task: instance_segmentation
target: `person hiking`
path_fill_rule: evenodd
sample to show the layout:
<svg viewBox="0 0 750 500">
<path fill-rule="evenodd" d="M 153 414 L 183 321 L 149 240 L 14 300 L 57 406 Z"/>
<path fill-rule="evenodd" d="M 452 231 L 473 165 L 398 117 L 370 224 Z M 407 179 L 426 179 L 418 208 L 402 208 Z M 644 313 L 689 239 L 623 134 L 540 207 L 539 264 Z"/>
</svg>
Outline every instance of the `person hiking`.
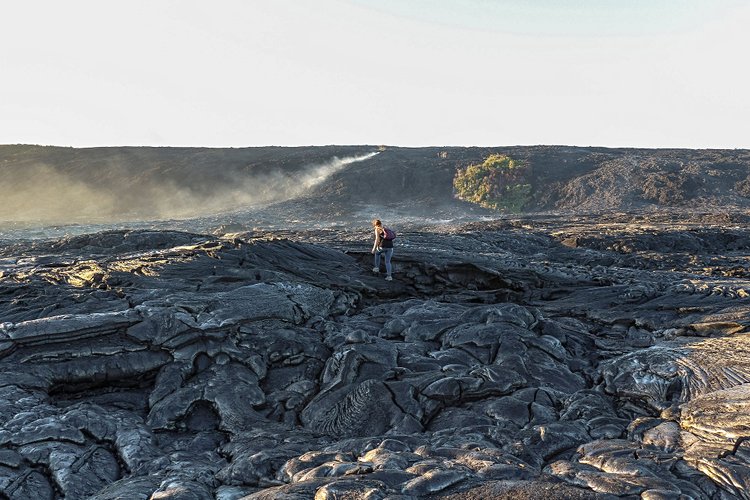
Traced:
<svg viewBox="0 0 750 500">
<path fill-rule="evenodd" d="M 391 260 L 394 249 L 393 240 L 395 233 L 389 229 L 383 226 L 382 222 L 378 219 L 373 219 L 372 224 L 374 229 L 375 239 L 371 253 L 374 254 L 374 263 L 373 272 L 378 273 L 380 269 L 380 262 L 381 254 L 384 256 L 386 269 L 386 281 L 392 281 L 392 267 Z"/>
</svg>

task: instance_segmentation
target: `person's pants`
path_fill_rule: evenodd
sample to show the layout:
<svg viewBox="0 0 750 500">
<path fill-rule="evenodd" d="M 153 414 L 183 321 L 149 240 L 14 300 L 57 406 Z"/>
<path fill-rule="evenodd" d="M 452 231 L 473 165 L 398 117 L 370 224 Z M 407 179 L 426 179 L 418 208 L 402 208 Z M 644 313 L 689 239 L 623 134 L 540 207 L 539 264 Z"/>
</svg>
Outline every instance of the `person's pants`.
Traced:
<svg viewBox="0 0 750 500">
<path fill-rule="evenodd" d="M 374 267 L 379 268 L 380 264 L 381 253 L 385 256 L 385 261 L 386 271 L 387 275 L 391 275 L 392 271 L 391 258 L 393 254 L 393 248 L 383 248 L 383 249 L 376 251 L 374 257 Z"/>
</svg>

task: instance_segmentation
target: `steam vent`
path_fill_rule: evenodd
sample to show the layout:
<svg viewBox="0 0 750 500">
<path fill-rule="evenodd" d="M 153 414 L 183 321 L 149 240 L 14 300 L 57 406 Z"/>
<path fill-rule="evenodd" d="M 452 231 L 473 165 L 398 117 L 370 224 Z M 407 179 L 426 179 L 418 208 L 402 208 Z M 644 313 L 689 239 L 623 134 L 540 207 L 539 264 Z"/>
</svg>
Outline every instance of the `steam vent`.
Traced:
<svg viewBox="0 0 750 500">
<path fill-rule="evenodd" d="M 750 151 L 533 147 L 467 148 L 397 148 L 375 146 L 280 148 L 71 148 L 0 146 L 0 169 L 5 187 L 0 222 L 0 498 L 15 499 L 405 500 L 410 499 L 750 499 Z M 392 282 L 373 270 L 373 218 L 395 231 Z"/>
</svg>

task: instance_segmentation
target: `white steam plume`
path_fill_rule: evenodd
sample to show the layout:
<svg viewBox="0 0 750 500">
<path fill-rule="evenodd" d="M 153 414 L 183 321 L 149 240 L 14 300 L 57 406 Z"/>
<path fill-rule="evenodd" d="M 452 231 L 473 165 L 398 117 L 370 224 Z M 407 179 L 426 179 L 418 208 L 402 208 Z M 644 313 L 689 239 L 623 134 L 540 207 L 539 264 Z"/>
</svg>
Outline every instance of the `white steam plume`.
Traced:
<svg viewBox="0 0 750 500">
<path fill-rule="evenodd" d="M 0 223 L 12 221 L 47 224 L 127 221 L 166 218 L 189 218 L 251 206 L 257 206 L 296 198 L 352 163 L 366 160 L 378 154 L 374 152 L 363 155 L 332 159 L 326 163 L 308 166 L 292 172 L 282 169 L 244 175 L 237 174 L 224 180 L 202 179 L 195 186 L 178 181 L 177 176 L 186 176 L 188 172 L 164 170 L 174 178 L 152 177 L 124 166 L 116 168 L 106 184 L 87 182 L 85 178 L 69 176 L 63 171 L 50 165 L 38 164 L 3 172 L 3 201 L 0 205 Z"/>
</svg>

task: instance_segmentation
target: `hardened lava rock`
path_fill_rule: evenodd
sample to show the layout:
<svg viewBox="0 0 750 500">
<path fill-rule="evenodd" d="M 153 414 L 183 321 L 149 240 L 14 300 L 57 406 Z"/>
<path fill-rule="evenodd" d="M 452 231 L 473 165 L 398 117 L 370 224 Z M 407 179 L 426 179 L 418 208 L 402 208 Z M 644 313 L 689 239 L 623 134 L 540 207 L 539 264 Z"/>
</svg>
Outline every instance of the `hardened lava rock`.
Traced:
<svg viewBox="0 0 750 500">
<path fill-rule="evenodd" d="M 237 233 L 226 237 L 174 232 L 113 231 L 54 241 L 17 243 L 5 250 L 0 286 L 0 495 L 9 498 L 311 499 L 520 498 L 584 499 L 749 498 L 750 368 L 747 334 L 750 284 L 740 273 L 722 275 L 702 266 L 728 259 L 720 243 L 740 240 L 666 234 L 669 251 L 657 259 L 659 233 L 604 225 L 593 237 L 591 225 L 532 221 L 517 224 L 475 223 L 448 230 L 400 230 L 394 282 L 372 274 L 365 234 L 354 232 L 288 232 L 283 240 L 267 234 Z M 687 244 L 706 251 L 688 270 L 668 267 Z"/>
</svg>

